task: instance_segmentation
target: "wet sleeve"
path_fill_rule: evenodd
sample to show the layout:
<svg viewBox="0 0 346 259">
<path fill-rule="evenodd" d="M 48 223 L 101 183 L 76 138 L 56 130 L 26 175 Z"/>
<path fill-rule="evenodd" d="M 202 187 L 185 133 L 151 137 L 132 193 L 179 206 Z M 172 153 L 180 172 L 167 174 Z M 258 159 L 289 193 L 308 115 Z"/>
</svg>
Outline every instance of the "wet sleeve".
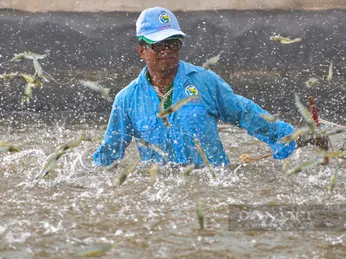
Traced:
<svg viewBox="0 0 346 259">
<path fill-rule="evenodd" d="M 94 166 L 106 166 L 111 164 L 115 161 L 120 160 L 124 157 L 126 147 L 130 144 L 132 137 L 132 124 L 125 110 L 120 103 L 116 97 L 114 102 L 107 129 L 103 140 L 101 145 L 94 154 Z"/>
<path fill-rule="evenodd" d="M 242 96 L 234 94 L 230 86 L 225 81 L 215 74 L 214 78 L 216 86 L 215 93 L 216 98 L 215 101 L 216 113 L 221 120 L 238 126 L 247 130 L 248 134 L 255 137 L 268 144 L 273 151 L 273 158 L 278 159 L 283 159 L 289 156 L 295 150 L 295 142 L 293 141 L 287 144 L 279 142 L 281 138 L 292 133 L 294 129 L 292 125 L 282 121 L 273 122 L 273 123 L 268 122 L 259 116 L 257 115 L 263 113 L 268 114 L 268 112 L 252 101 Z"/>
</svg>

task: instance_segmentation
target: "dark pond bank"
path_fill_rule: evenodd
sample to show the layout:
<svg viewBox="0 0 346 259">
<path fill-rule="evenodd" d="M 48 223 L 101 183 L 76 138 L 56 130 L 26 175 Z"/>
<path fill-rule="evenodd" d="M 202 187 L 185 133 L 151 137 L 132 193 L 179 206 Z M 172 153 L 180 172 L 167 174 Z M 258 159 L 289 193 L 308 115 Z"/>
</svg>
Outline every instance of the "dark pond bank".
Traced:
<svg viewBox="0 0 346 259">
<path fill-rule="evenodd" d="M 244 11 L 221 10 L 221 11 L 185 12 L 176 12 L 183 31 L 190 36 L 185 39 L 182 51 L 182 59 L 201 66 L 206 59 L 223 51 L 220 62 L 212 69 L 232 85 L 235 92 L 252 99 L 273 113 L 281 112 L 286 120 L 294 120 L 298 117 L 293 99 L 293 93 L 298 92 L 304 101 L 308 95 L 314 95 L 322 117 L 343 124 L 345 111 L 345 88 L 344 81 L 346 41 L 346 10 L 305 11 L 260 11 L 256 10 Z M 18 79 L 0 82 L 0 117 L 5 119 L 23 112 L 29 116 L 40 116 L 53 118 L 64 117 L 83 117 L 87 113 L 108 117 L 112 104 L 79 84 L 77 79 L 95 80 L 110 88 L 112 97 L 135 77 L 143 66 L 136 53 L 135 21 L 139 14 L 130 12 L 88 13 L 55 12 L 31 13 L 14 10 L 0 10 L 0 63 L 11 59 L 16 52 L 31 51 L 42 54 L 46 50 L 50 50 L 50 56 L 42 61 L 42 67 L 58 81 L 63 83 L 75 78 L 70 84 L 62 85 L 52 82 L 46 84 L 41 88 L 34 89 L 31 102 L 21 107 L 20 100 L 26 83 Z M 0 68 L 0 73 L 19 72 L 33 73 L 32 61 L 4 63 Z M 276 33 L 293 38 L 302 37 L 302 42 L 286 45 L 271 41 L 268 37 Z M 334 64 L 334 75 L 332 83 L 325 81 L 331 58 Z M 305 83 L 310 77 L 317 77 L 321 81 L 313 88 L 306 88 Z"/>
</svg>

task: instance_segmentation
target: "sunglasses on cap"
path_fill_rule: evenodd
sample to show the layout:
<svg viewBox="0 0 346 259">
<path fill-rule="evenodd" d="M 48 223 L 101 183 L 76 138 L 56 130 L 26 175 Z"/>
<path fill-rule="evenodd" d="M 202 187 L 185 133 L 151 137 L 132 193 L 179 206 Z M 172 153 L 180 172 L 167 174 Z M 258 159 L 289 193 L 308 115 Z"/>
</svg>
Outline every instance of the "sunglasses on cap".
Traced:
<svg viewBox="0 0 346 259">
<path fill-rule="evenodd" d="M 179 39 L 168 39 L 170 40 L 166 40 L 151 44 L 144 42 L 146 43 L 141 45 L 145 46 L 149 46 L 154 52 L 160 52 L 167 48 L 173 51 L 179 50 L 182 46 L 182 41 Z"/>
</svg>

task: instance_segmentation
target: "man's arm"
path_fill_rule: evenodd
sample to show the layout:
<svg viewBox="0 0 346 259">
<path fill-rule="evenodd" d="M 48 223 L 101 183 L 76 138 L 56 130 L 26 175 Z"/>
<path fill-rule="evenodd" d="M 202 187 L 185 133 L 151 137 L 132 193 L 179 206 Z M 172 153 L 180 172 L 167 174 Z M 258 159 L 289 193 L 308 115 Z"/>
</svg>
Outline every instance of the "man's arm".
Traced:
<svg viewBox="0 0 346 259">
<path fill-rule="evenodd" d="M 215 99 L 217 111 L 219 118 L 225 122 L 231 123 L 247 130 L 248 134 L 255 137 L 268 144 L 273 151 L 273 158 L 278 159 L 283 159 L 289 156 L 293 151 L 295 147 L 295 142 L 293 141 L 287 144 L 279 142 L 281 138 L 293 132 L 293 126 L 282 121 L 278 121 L 271 123 L 258 116 L 258 114 L 268 114 L 268 112 L 252 101 L 242 96 L 234 94 L 230 86 L 226 82 L 213 72 L 210 72 L 213 74 L 212 79 L 216 85 L 215 94 L 216 92 L 216 99 Z"/>
<path fill-rule="evenodd" d="M 104 139 L 101 145 L 94 154 L 94 165 L 99 166 L 106 166 L 111 164 L 117 160 L 121 160 L 124 156 L 126 147 L 130 144 L 132 138 L 133 132 L 132 124 L 126 111 L 123 107 L 123 103 L 119 100 L 120 98 L 116 97 L 113 106 L 112 110 L 108 124 L 107 130 L 105 134 Z"/>
</svg>

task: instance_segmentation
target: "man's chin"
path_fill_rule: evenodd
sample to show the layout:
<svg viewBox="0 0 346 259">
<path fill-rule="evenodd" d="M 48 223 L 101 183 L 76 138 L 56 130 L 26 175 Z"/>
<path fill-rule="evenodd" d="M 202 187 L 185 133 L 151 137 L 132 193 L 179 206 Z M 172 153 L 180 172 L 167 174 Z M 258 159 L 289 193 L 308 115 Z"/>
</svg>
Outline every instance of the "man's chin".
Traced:
<svg viewBox="0 0 346 259">
<path fill-rule="evenodd" d="M 179 62 L 176 62 L 176 60 L 173 61 L 172 59 L 173 62 L 167 62 L 165 59 L 165 62 L 159 62 L 160 67 L 164 70 L 169 70 L 178 68 L 177 67 Z"/>
</svg>

